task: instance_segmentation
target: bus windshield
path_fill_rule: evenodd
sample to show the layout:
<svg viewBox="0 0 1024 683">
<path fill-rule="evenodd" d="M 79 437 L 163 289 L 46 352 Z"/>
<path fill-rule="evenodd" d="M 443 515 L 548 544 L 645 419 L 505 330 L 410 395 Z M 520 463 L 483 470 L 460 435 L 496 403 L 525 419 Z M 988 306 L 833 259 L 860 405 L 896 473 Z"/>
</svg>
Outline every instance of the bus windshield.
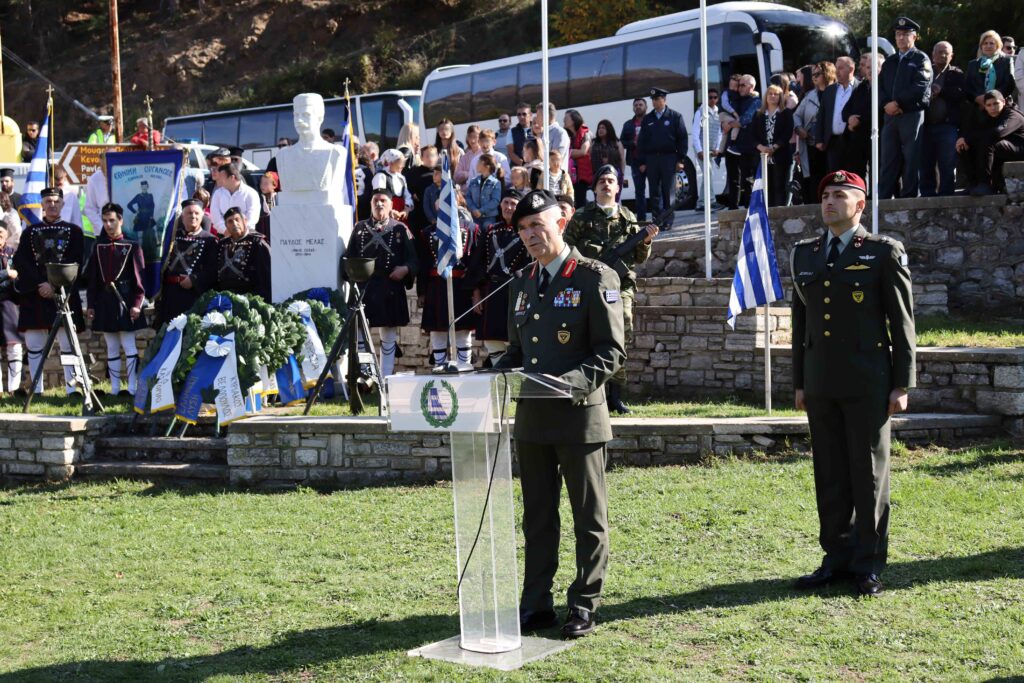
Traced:
<svg viewBox="0 0 1024 683">
<path fill-rule="evenodd" d="M 783 47 L 783 66 L 785 71 L 795 72 L 803 66 L 825 60 L 833 62 L 840 56 L 849 56 L 856 60 L 858 56 L 858 52 L 853 34 L 843 24 L 815 14 L 779 11 L 750 12 L 761 31 L 774 33 L 778 36 Z"/>
</svg>

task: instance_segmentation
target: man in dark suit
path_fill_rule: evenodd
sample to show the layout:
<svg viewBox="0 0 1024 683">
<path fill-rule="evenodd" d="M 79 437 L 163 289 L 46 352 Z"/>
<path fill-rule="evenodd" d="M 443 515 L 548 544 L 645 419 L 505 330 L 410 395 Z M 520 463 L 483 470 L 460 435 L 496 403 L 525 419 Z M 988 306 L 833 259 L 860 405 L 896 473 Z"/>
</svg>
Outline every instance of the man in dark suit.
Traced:
<svg viewBox="0 0 1024 683">
<path fill-rule="evenodd" d="M 666 100 L 668 91 L 653 86 L 650 91 L 653 110 L 644 116 L 637 144 L 637 159 L 641 171 L 645 173 L 650 187 L 650 209 L 652 214 L 662 219 L 660 228 L 670 230 L 674 220 L 676 173 L 683 170 L 688 147 L 688 137 L 682 115 L 667 107 Z"/>
<path fill-rule="evenodd" d="M 646 175 L 640 168 L 637 153 L 637 144 L 643 120 L 647 112 L 646 100 L 642 97 L 636 97 L 632 104 L 634 116 L 623 124 L 620 136 L 620 141 L 626 153 L 626 163 L 630 168 L 634 185 L 635 199 L 635 213 L 638 220 L 645 220 L 647 212 L 647 201 L 646 192 L 647 188 Z"/>
<path fill-rule="evenodd" d="M 923 129 L 922 156 L 920 176 L 920 189 L 922 196 L 953 195 L 955 188 L 955 175 L 957 162 L 955 144 L 960 128 L 962 111 L 966 94 L 966 78 L 964 72 L 952 63 L 953 47 L 949 42 L 941 41 L 933 45 L 932 60 L 935 75 L 931 88 L 931 99 L 927 110 Z"/>
<path fill-rule="evenodd" d="M 815 132 L 816 148 L 827 153 L 827 172 L 831 173 L 838 169 L 848 167 L 856 152 L 854 139 L 847 126 L 847 121 L 844 115 L 844 109 L 852 97 L 858 83 L 854 75 L 854 62 L 849 56 L 842 56 L 836 60 L 836 82 L 826 87 L 821 97 L 821 107 L 815 122 Z"/>
<path fill-rule="evenodd" d="M 823 235 L 796 243 L 790 257 L 794 284 L 792 352 L 796 408 L 807 412 L 811 438 L 821 546 L 826 553 L 818 570 L 797 580 L 798 589 L 816 588 L 842 578 L 854 578 L 859 595 L 876 595 L 883 590 L 880 576 L 888 558 L 890 415 L 907 409 L 907 390 L 915 386 L 915 334 L 910 273 L 902 244 L 888 237 L 870 234 L 859 222 L 866 203 L 866 185 L 860 176 L 842 170 L 826 175 L 819 187 L 823 219 L 828 229 Z"/>
<path fill-rule="evenodd" d="M 563 478 L 570 499 L 576 540 L 576 577 L 567 593 L 568 614 L 561 631 L 565 638 L 581 637 L 593 631 L 608 560 L 607 494 L 605 485 L 606 445 L 612 435 L 603 386 L 625 362 L 623 315 L 619 278 L 613 269 L 596 260 L 585 258 L 562 239 L 566 224 L 554 195 L 541 189 L 527 194 L 517 206 L 512 219 L 529 254 L 537 263 L 514 279 L 509 296 L 509 347 L 496 366 L 554 375 L 571 385 L 572 399 L 519 399 L 514 432 L 522 482 L 525 548 L 524 584 L 520 604 L 520 622 L 523 632 L 556 626 L 551 589 L 558 564 L 558 549 L 560 537 L 559 500 Z"/>
<path fill-rule="evenodd" d="M 880 148 L 881 162 L 879 192 L 879 199 L 892 198 L 896 193 L 898 184 L 902 182 L 899 197 L 916 197 L 918 193 L 922 140 L 921 132 L 931 95 L 932 75 L 931 61 L 925 53 L 915 48 L 919 25 L 907 17 L 898 17 L 893 25 L 898 52 L 886 58 L 880 75 L 879 99 L 884 109 L 884 124 L 881 131 Z"/>
<path fill-rule="evenodd" d="M 871 92 L 871 82 L 873 78 L 871 70 L 871 52 L 863 52 L 857 68 L 861 79 L 843 110 L 843 118 L 846 122 L 844 163 L 838 166 L 863 177 L 867 177 L 867 170 L 871 160 L 871 141 L 870 132 L 872 123 L 871 112 L 872 101 Z M 884 62 L 885 56 L 879 53 L 878 60 L 879 71 Z M 881 121 L 881 110 L 878 120 Z"/>
</svg>

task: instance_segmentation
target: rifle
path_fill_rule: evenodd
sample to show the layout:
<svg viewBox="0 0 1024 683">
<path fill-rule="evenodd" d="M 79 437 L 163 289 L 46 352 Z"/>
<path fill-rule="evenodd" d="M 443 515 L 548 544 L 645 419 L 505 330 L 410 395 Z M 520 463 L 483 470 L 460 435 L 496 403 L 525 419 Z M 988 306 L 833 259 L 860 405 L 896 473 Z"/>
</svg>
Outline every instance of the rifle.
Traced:
<svg viewBox="0 0 1024 683">
<path fill-rule="evenodd" d="M 648 237 L 646 227 L 663 223 L 668 217 L 672 210 L 668 209 L 660 214 L 655 220 L 644 224 L 639 231 L 614 247 L 598 256 L 598 260 L 613 268 L 621 278 L 625 278 L 630 270 L 623 259 L 633 252 L 640 243 Z"/>
</svg>

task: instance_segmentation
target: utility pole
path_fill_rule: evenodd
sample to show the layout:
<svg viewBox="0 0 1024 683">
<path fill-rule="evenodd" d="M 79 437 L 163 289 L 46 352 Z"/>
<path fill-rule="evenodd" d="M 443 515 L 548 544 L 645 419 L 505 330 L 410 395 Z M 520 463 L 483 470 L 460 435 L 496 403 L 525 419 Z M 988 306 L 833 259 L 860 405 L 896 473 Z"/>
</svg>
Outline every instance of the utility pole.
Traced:
<svg viewBox="0 0 1024 683">
<path fill-rule="evenodd" d="M 123 123 L 119 43 L 119 33 L 117 0 L 109 0 L 109 10 L 112 78 L 113 88 L 113 112 L 116 135 L 118 141 L 123 141 Z"/>
</svg>

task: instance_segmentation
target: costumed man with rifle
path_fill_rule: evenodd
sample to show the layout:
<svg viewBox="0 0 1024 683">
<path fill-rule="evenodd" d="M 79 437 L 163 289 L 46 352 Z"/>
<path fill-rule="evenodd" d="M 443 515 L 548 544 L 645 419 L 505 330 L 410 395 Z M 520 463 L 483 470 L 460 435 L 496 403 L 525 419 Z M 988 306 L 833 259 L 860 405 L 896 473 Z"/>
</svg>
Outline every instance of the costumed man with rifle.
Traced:
<svg viewBox="0 0 1024 683">
<path fill-rule="evenodd" d="M 626 346 L 627 350 L 632 341 L 633 306 L 636 288 L 636 266 L 649 258 L 653 239 L 660 230 L 654 223 L 641 228 L 631 210 L 615 201 L 619 190 L 618 171 L 611 165 L 604 165 L 597 172 L 594 183 L 595 200 L 573 215 L 565 231 L 565 242 L 587 257 L 600 260 L 614 269 L 622 282 L 619 294 L 622 298 Z M 621 400 L 621 388 L 627 382 L 624 363 L 607 384 L 607 402 L 609 410 L 623 415 L 632 411 Z"/>
<path fill-rule="evenodd" d="M 93 331 L 102 333 L 107 348 L 107 363 L 112 395 L 134 395 L 137 384 L 138 370 L 137 331 L 145 327 L 145 319 L 141 312 L 145 294 L 142 281 L 145 264 L 140 244 L 126 240 L 123 231 L 123 208 L 115 203 L 107 203 L 101 210 L 104 235 L 99 238 L 86 270 L 88 307 L 86 312 Z M 121 351 L 125 354 L 125 372 L 122 372 Z M 127 379 L 126 386 L 121 380 Z"/>
<path fill-rule="evenodd" d="M 484 299 L 477 310 L 480 315 L 477 335 L 483 342 L 488 354 L 485 367 L 492 366 L 508 348 L 508 311 L 509 297 L 507 284 L 514 275 L 531 261 L 528 252 L 511 220 L 513 214 L 523 194 L 515 188 L 505 188 L 500 204 L 501 221 L 488 225 L 481 237 L 482 244 L 478 247 L 482 260 L 481 279 L 473 294 L 474 304 Z"/>
<path fill-rule="evenodd" d="M 48 187 L 41 191 L 43 220 L 28 227 L 23 233 L 13 260 L 13 266 L 18 275 L 15 287 L 20 299 L 18 330 L 23 333 L 28 353 L 29 368 L 33 378 L 44 362 L 43 351 L 49 333 L 58 315 L 56 293 L 48 281 L 46 263 L 77 263 L 81 267 L 84 256 L 84 239 L 81 227 L 62 220 L 63 194 L 60 188 Z M 76 329 L 83 327 L 81 302 L 77 286 L 72 286 L 69 295 L 69 306 Z M 80 393 L 75 382 L 75 369 L 71 366 L 63 366 L 67 394 Z M 62 354 L 73 354 L 74 350 L 67 335 L 63 331 L 56 335 Z M 40 394 L 44 391 L 44 377 L 41 372 L 34 388 L 35 393 Z"/>
<path fill-rule="evenodd" d="M 371 200 L 371 217 L 355 225 L 345 257 L 360 258 L 371 258 L 375 259 L 373 275 L 365 285 L 363 299 L 369 328 L 380 328 L 381 358 L 381 374 L 385 377 L 394 373 L 395 359 L 401 355 L 398 345 L 398 329 L 408 324 L 410 320 L 406 290 L 412 288 L 418 268 L 415 243 L 406 225 L 392 218 L 393 192 L 387 187 L 374 188 Z"/>
<path fill-rule="evenodd" d="M 157 301 L 157 317 L 154 325 L 157 329 L 180 314 L 188 312 L 201 295 L 216 284 L 218 249 L 217 239 L 207 230 L 203 229 L 204 206 L 200 200 L 188 199 L 181 203 L 180 226 L 176 232 L 162 264 L 163 282 Z"/>
</svg>

